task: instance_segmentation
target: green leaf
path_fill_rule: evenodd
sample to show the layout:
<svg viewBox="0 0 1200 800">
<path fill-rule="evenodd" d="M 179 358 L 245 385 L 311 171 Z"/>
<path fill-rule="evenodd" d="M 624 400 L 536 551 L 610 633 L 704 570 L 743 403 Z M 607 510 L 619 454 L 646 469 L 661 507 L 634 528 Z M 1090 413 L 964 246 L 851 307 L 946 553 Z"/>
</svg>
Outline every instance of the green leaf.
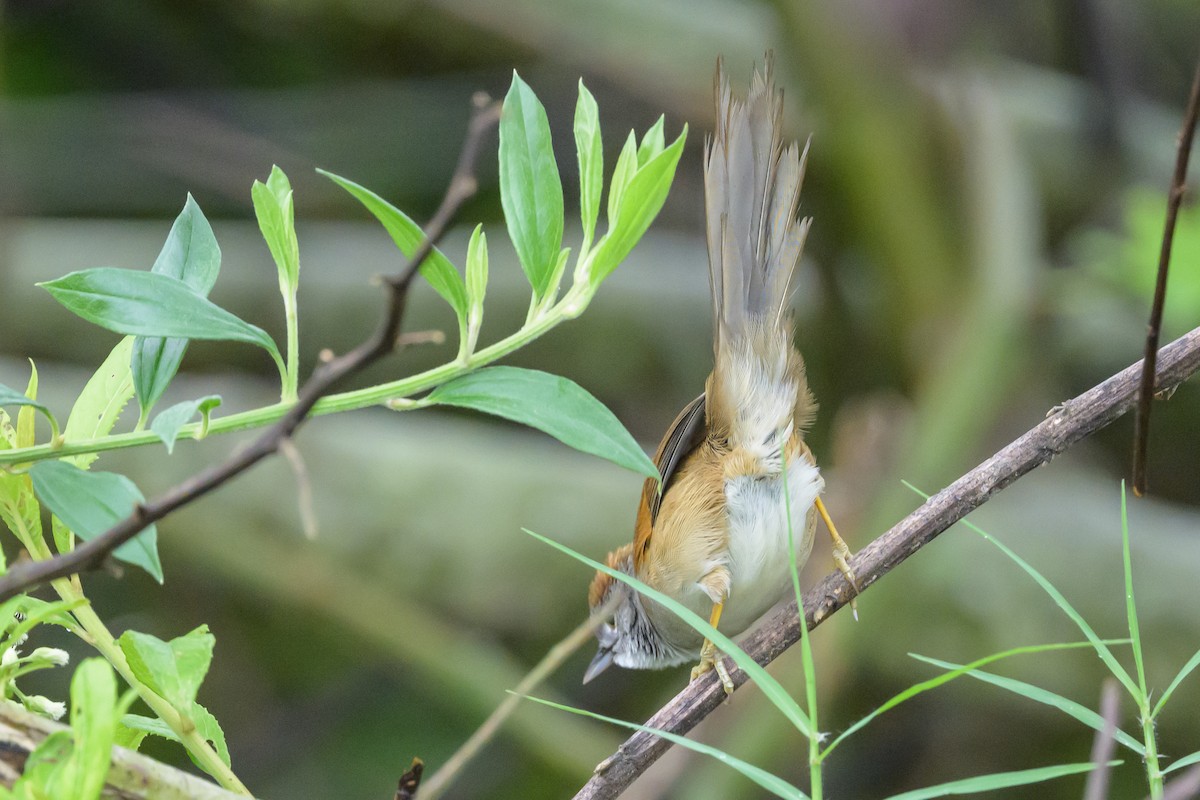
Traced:
<svg viewBox="0 0 1200 800">
<path fill-rule="evenodd" d="M 73 738 L 70 730 L 59 730 L 47 736 L 30 755 L 25 764 L 23 774 L 14 786 L 14 796 L 26 800 L 44 800 L 48 798 L 63 797 L 65 789 L 61 782 L 63 774 L 74 750 Z"/>
<path fill-rule="evenodd" d="M 189 193 L 184 207 L 172 226 L 165 243 L 150 272 L 180 279 L 198 295 L 207 296 L 219 274 L 221 253 L 211 227 L 200 208 Z M 179 338 L 139 337 L 134 342 L 131 363 L 137 397 L 144 415 L 156 403 L 176 374 L 188 345 L 188 340 Z"/>
<path fill-rule="evenodd" d="M 397 246 L 406 257 L 411 257 L 426 238 L 424 232 L 418 224 L 401 211 L 373 192 L 347 179 L 323 170 L 318 170 L 357 199 L 381 222 Z M 420 268 L 420 273 L 437 293 L 452 307 L 460 320 L 465 318 L 467 307 L 466 290 L 458 271 L 440 250 L 434 247 Z"/>
<path fill-rule="evenodd" d="M 580 176 L 580 193 L 581 219 L 585 242 L 579 251 L 585 255 L 594 237 L 599 210 L 603 185 L 603 151 L 597 102 L 580 79 L 574 123 L 574 132 Z"/>
<path fill-rule="evenodd" d="M 1097 767 L 1092 762 L 1053 766 L 984 775 L 945 783 L 935 786 L 890 796 L 889 800 L 925 800 L 954 795 L 967 795 L 994 790 L 1039 783 L 1058 778 L 1088 772 Z M 1121 761 L 1111 761 L 1108 766 L 1120 765 Z"/>
<path fill-rule="evenodd" d="M 130 630 L 121 635 L 118 642 L 135 676 L 182 712 L 188 710 L 194 701 L 211 662 L 215 639 L 206 626 L 202 625 L 187 634 L 165 642 L 151 635 Z"/>
<path fill-rule="evenodd" d="M 124 724 L 124 720 L 122 720 L 114 734 L 114 745 L 122 747 L 135 752 L 139 749 L 142 742 L 147 734 L 145 730 L 139 730 L 128 726 Z"/>
<path fill-rule="evenodd" d="M 960 523 L 997 547 L 1032 578 L 1054 601 L 1076 625 L 1092 645 L 1100 658 L 1113 674 L 1124 686 L 1132 697 L 1137 698 L 1140 694 L 1140 689 L 1102 640 L 1056 587 L 1039 572 L 1004 544 L 968 520 L 963 518 Z M 905 486 L 928 500 L 929 496 L 911 484 L 904 482 Z"/>
<path fill-rule="evenodd" d="M 654 157 L 634 174 L 620 198 L 615 218 L 596 255 L 591 274 L 592 285 L 597 285 L 618 266 L 641 238 L 661 209 L 671 186 L 687 134 L 686 124 L 684 130 L 671 146 Z"/>
<path fill-rule="evenodd" d="M 112 749 L 117 722 L 115 710 L 116 698 L 116 683 L 112 668 L 103 658 L 88 658 L 79 664 L 71 681 L 71 724 L 75 739 L 75 744 L 66 773 L 65 787 L 69 787 L 68 793 L 59 796 L 89 800 L 98 798 L 105 785 L 112 756 Z"/>
<path fill-rule="evenodd" d="M 224 734 L 215 718 L 200 704 L 193 702 L 187 709 L 187 715 L 195 724 L 198 732 L 208 741 L 212 743 L 218 755 L 227 766 L 231 765 L 230 758 Z M 121 719 L 121 725 L 129 732 L 124 735 L 131 739 L 137 734 L 151 734 L 176 742 L 181 742 L 178 736 L 163 720 L 139 715 L 127 714 Z M 202 765 L 193 757 L 193 762 L 203 770 Z M 140 737 L 135 740 L 140 742 Z"/>
<path fill-rule="evenodd" d="M 1200 751 L 1198 751 L 1182 757 L 1171 763 L 1172 764 L 1161 771 L 1165 774 L 1200 762 Z"/>
<path fill-rule="evenodd" d="M 523 698 L 552 708 L 595 719 L 615 725 L 656 735 L 674 744 L 711 757 L 724 764 L 731 767 L 762 788 L 770 792 L 777 797 L 793 800 L 808 800 L 808 796 L 795 786 L 765 770 L 729 754 L 717 748 L 668 731 L 609 717 L 585 710 L 526 695 L 517 695 Z"/>
<path fill-rule="evenodd" d="M 136 504 L 144 503 L 144 497 L 131 480 L 122 475 L 104 472 L 88 472 L 64 461 L 41 461 L 29 469 L 35 491 L 45 506 L 79 537 L 89 541 L 132 513 Z M 161 584 L 163 580 L 161 563 L 158 556 L 156 527 L 152 524 L 113 552 L 116 558 L 144 569 Z"/>
<path fill-rule="evenodd" d="M 637 156 L 637 142 L 633 131 L 630 131 L 615 166 L 613 175 L 610 182 L 607 215 L 609 229 L 613 229 L 620 207 L 620 203 L 626 188 L 638 169 Z"/>
<path fill-rule="evenodd" d="M 804 711 L 775 678 L 730 639 L 684 605 L 629 575 L 588 558 L 566 546 L 523 527 L 525 533 L 588 566 L 621 581 L 643 595 L 668 609 L 705 638 L 712 642 L 722 654 L 732 659 L 763 692 L 772 703 L 807 739 L 816 735 Z"/>
<path fill-rule="evenodd" d="M 1093 710 L 1068 698 L 1037 686 L 1013 679 L 1000 676 L 954 663 L 910 653 L 911 657 L 944 669 L 957 671 L 1039 703 L 1058 709 L 1097 731 L 1103 731 L 1106 724 L 1104 718 Z M 1145 755 L 1145 745 L 1118 728 L 1113 735 L 1120 743 L 1141 756 Z M 1087 647 L 1091 643 L 1080 643 Z"/>
<path fill-rule="evenodd" d="M 1200 665 L 1200 650 L 1198 650 L 1186 663 L 1177 674 L 1163 694 L 1154 709 L 1151 716 L 1156 717 L 1161 711 L 1167 701 L 1181 682 L 1193 671 Z"/>
<path fill-rule="evenodd" d="M 39 410 L 36 405 L 25 405 L 19 408 L 16 432 L 16 447 L 28 447 L 34 445 L 36 438 L 36 427 L 35 412 Z M 30 358 L 31 373 L 24 396 L 33 400 L 37 398 L 39 378 L 35 362 Z M 57 420 L 50 415 L 49 420 L 53 432 L 57 435 L 58 429 Z"/>
<path fill-rule="evenodd" d="M 466 259 L 466 290 L 468 301 L 467 340 L 464 344 L 464 353 L 469 355 L 474 349 L 482 323 L 484 312 L 484 303 L 488 279 L 488 261 L 487 240 L 481 225 L 477 225 L 469 240 Z"/>
<path fill-rule="evenodd" d="M 564 206 L 562 185 L 553 152 L 548 120 L 545 110 L 533 91 L 514 70 L 512 83 L 504 101 L 499 128 L 499 175 L 502 205 L 509 233 L 522 265 L 537 298 L 544 296 L 562 244 Z"/>
<path fill-rule="evenodd" d="M 1090 647 L 1091 642 L 1077 642 L 1023 646 L 990 655 L 976 660 L 967 665 L 956 668 L 949 672 L 911 686 L 898 693 L 842 732 L 826 747 L 821 756 L 823 760 L 844 740 L 855 733 L 881 714 L 914 697 L 949 682 L 982 666 L 1017 655 Z M 924 660 L 921 656 L 910 654 L 912 657 Z"/>
<path fill-rule="evenodd" d="M 210 412 L 222 403 L 221 397 L 217 395 L 210 395 L 199 399 L 180 402 L 159 413 L 149 427 L 165 444 L 169 454 L 173 452 L 173 448 L 181 428 L 185 425 L 199 412 L 202 416 L 205 429 Z"/>
<path fill-rule="evenodd" d="M 135 395 L 131 368 L 131 353 L 135 348 L 135 338 L 126 336 L 113 349 L 89 379 L 73 406 L 63 433 L 66 440 L 73 442 L 89 441 L 105 436 L 111 432 L 127 403 Z M 86 470 L 98 457 L 98 453 L 84 453 L 64 459 Z"/>
<path fill-rule="evenodd" d="M 664 117 L 660 115 L 657 121 L 645 134 L 637 153 L 637 162 L 639 170 L 651 160 L 659 155 L 665 147 L 664 128 Z"/>
<path fill-rule="evenodd" d="M 294 289 L 298 284 L 299 262 L 298 245 L 294 222 L 294 204 L 292 187 L 284 172 L 278 166 L 274 166 L 265 184 L 256 180 L 252 186 L 252 201 L 260 229 L 277 267 L 281 285 Z"/>
<path fill-rule="evenodd" d="M 43 404 L 31 398 L 4 385 L 0 384 L 0 406 L 16 406 L 27 407 L 38 410 L 51 421 L 53 426 L 57 429 L 57 422 L 48 408 Z M 19 416 L 16 437 L 18 446 L 28 446 L 32 444 L 32 417 L 29 417 L 30 424 L 27 426 L 30 431 L 28 438 L 22 435 L 22 420 Z M 26 438 L 30 439 L 29 443 L 22 442 Z"/>
<path fill-rule="evenodd" d="M 545 432 L 567 445 L 583 452 L 599 456 L 640 474 L 657 479 L 658 473 L 652 462 L 611 411 L 582 388 L 568 379 L 535 370 L 501 366 L 479 369 L 438 387 L 424 400 L 429 403 L 473 409 L 515 421 Z"/>
<path fill-rule="evenodd" d="M 1130 635 L 1139 689 L 1139 693 L 1134 695 L 1140 705 L 1148 701 L 1148 697 L 1139 627 L 1136 608 L 1132 575 L 1132 568 L 1125 486 L 1122 480 L 1121 489 L 1121 524 L 1123 552 L 1123 569 L 1128 628 Z"/>
<path fill-rule="evenodd" d="M 222 729 L 214 716 L 203 706 L 193 701 L 191 706 L 190 715 L 200 735 L 213 745 L 218 755 L 227 767 L 232 765 L 225 736 Z"/>
<path fill-rule="evenodd" d="M 176 278 L 152 273 L 112 268 L 95 268 L 72 273 L 52 281 L 38 284 L 69 310 L 82 318 L 107 329 L 127 335 L 174 337 L 195 339 L 240 341 L 260 346 L 269 352 L 278 364 L 283 363 L 275 343 L 265 331 L 244 321 L 193 292 L 187 284 Z"/>
</svg>

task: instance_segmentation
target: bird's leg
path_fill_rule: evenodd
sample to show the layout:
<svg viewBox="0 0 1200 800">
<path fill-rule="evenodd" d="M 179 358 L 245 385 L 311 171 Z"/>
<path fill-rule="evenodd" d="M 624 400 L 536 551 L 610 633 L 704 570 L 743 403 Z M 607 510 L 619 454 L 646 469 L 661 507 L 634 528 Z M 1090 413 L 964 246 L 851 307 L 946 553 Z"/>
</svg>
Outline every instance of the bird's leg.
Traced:
<svg viewBox="0 0 1200 800">
<path fill-rule="evenodd" d="M 727 695 L 731 695 L 735 688 L 719 652 L 710 640 L 705 639 L 701 649 L 700 662 L 692 669 L 691 677 L 693 681 L 710 670 L 715 669 Z M 716 628 L 723 610 L 724 602 L 714 604 L 709 622 L 712 627 Z"/>
<path fill-rule="evenodd" d="M 853 589 L 855 594 L 851 599 L 850 603 L 855 619 L 858 618 L 856 598 L 860 592 L 856 577 L 848 562 L 852 554 L 847 545 L 840 536 L 820 496 L 815 499 L 815 507 L 824 521 L 832 540 L 833 550 L 833 558 L 836 565 Z"/>
</svg>

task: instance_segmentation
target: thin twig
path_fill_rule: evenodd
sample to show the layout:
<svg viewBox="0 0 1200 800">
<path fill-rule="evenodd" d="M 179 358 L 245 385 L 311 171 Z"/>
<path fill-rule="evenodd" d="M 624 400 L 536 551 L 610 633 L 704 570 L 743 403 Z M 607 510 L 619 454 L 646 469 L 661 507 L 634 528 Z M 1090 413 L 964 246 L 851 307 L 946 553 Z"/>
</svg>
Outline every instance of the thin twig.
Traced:
<svg viewBox="0 0 1200 800">
<path fill-rule="evenodd" d="M 1146 489 L 1146 456 L 1151 405 L 1154 396 L 1153 379 L 1162 321 L 1168 271 L 1178 214 L 1185 193 L 1189 158 L 1200 111 L 1200 61 L 1198 61 L 1183 122 L 1178 138 L 1174 172 L 1168 196 L 1167 211 L 1160 251 L 1155 289 L 1144 352 L 1144 365 L 1140 384 L 1134 436 L 1132 487 L 1136 496 L 1144 496 Z"/>
<path fill-rule="evenodd" d="M 1094 768 L 1089 772 L 1085 788 L 1084 800 L 1107 800 L 1111 769 L 1111 764 L 1116 744 L 1115 734 L 1118 724 L 1119 702 L 1118 684 L 1114 678 L 1110 677 L 1104 680 L 1101 694 L 1100 713 L 1103 720 L 1103 727 L 1096 732 L 1089 760 Z"/>
<path fill-rule="evenodd" d="M 499 120 L 500 105 L 481 93 L 473 98 L 474 109 L 459 161 L 444 198 L 425 230 L 426 237 L 399 273 L 384 279 L 388 288 L 387 311 L 373 335 L 350 352 L 320 364 L 302 388 L 295 403 L 278 422 L 222 463 L 209 468 L 136 508 L 132 513 L 102 534 L 65 553 L 43 561 L 31 561 L 14 565 L 0 580 L 0 602 L 43 583 L 99 567 L 112 551 L 141 532 L 144 528 L 210 492 L 278 450 L 282 441 L 290 438 L 305 419 L 315 403 L 341 381 L 394 350 L 404 315 L 409 287 L 418 270 L 462 204 L 477 191 L 474 169 L 484 137 Z"/>
<path fill-rule="evenodd" d="M 434 800 L 442 796 L 460 772 L 498 732 L 503 724 L 522 702 L 523 696 L 529 694 L 581 647 L 592 639 L 595 631 L 615 608 L 620 597 L 615 593 L 608 603 L 613 606 L 592 614 L 551 649 L 487 718 L 484 722 L 426 782 L 421 794 L 421 800 Z"/>
<path fill-rule="evenodd" d="M 922 506 L 860 551 L 849 563 L 864 591 L 935 537 L 1016 480 L 1127 412 L 1134 405 L 1141 368 L 1140 361 L 1077 397 L 1055 408 L 1045 420 L 928 500 Z M 649 733 L 639 732 L 628 738 L 576 795 L 576 800 L 617 797 L 652 763 L 670 747 L 668 741 Z M 684 735 L 727 699 L 716 677 L 705 677 L 693 682 L 646 722 L 647 726 Z M 770 663 L 800 638 L 798 610 L 794 601 L 769 616 L 741 645 L 760 664 Z M 1200 369 L 1200 327 L 1159 350 L 1156 391 L 1176 386 Z M 810 631 L 848 602 L 855 592 L 840 572 L 834 572 L 805 594 L 805 624 Z M 727 661 L 732 682 L 738 687 L 746 681 L 746 674 Z"/>
</svg>

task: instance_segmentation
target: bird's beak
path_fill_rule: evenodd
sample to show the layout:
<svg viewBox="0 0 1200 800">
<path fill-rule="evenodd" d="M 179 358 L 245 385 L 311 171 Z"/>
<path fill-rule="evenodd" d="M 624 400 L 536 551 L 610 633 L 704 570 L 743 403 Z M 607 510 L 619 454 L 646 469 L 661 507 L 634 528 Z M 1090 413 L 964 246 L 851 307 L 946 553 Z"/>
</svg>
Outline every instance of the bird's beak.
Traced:
<svg viewBox="0 0 1200 800">
<path fill-rule="evenodd" d="M 581 683 L 586 684 L 610 667 L 614 659 L 614 651 L 611 645 L 601 644 L 597 652 L 585 673 Z"/>
</svg>

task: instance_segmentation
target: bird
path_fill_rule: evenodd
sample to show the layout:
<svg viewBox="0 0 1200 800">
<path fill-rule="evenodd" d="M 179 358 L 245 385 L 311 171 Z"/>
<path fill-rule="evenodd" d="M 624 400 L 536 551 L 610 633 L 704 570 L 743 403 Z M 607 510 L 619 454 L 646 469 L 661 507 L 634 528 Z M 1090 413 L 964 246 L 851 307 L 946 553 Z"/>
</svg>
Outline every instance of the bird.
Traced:
<svg viewBox="0 0 1200 800">
<path fill-rule="evenodd" d="M 662 480 L 646 479 L 637 511 L 633 541 L 608 554 L 607 566 L 632 576 L 683 604 L 731 637 L 745 631 L 790 588 L 788 510 L 798 569 L 810 555 L 818 512 L 824 518 L 833 541 L 834 560 L 857 592 L 848 547 L 837 533 L 820 498 L 825 483 L 804 437 L 818 409 L 793 337 L 790 283 L 812 221 L 797 215 L 809 146 L 782 142 L 783 91 L 775 86 L 772 55 L 768 53 L 761 71 L 755 67 L 746 99 L 733 96 L 722 60 L 718 60 L 714 81 L 715 129 L 704 145 L 706 232 L 711 287 L 714 366 L 701 395 L 682 409 L 660 442 L 654 460 Z M 613 615 L 595 628 L 599 647 L 583 678 L 586 684 L 613 664 L 630 669 L 666 668 L 699 659 L 691 674 L 692 681 L 715 668 L 727 694 L 734 686 L 713 644 L 667 609 L 599 570 L 588 589 L 591 614 Z"/>
</svg>

